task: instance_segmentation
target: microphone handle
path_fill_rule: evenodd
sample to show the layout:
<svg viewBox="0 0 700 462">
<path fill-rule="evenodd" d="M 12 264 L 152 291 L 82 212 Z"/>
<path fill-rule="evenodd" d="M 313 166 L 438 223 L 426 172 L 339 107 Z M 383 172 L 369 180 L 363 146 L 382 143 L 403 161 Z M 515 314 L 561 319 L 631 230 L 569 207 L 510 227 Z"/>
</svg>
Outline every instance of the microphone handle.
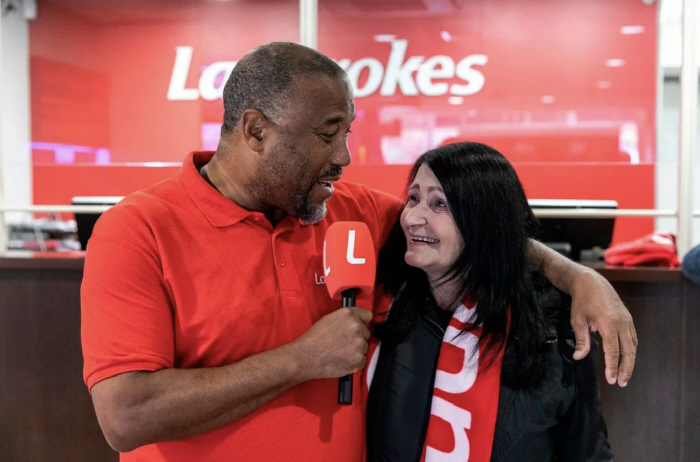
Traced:
<svg viewBox="0 0 700 462">
<path fill-rule="evenodd" d="M 348 405 L 352 404 L 353 386 L 353 375 L 351 374 L 339 378 L 338 399 L 338 404 Z M 342 297 L 342 307 L 350 307 L 355 306 L 356 300 L 356 289 L 352 288 L 346 290 L 341 293 Z"/>
</svg>

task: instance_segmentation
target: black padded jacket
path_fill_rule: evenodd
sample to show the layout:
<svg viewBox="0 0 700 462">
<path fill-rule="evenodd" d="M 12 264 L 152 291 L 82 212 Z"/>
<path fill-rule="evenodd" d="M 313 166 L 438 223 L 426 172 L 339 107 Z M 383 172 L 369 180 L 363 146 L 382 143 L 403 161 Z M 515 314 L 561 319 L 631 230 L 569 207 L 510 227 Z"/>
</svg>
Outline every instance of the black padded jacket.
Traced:
<svg viewBox="0 0 700 462">
<path fill-rule="evenodd" d="M 513 388 L 501 384 L 491 462 L 601 462 L 614 461 L 607 439 L 607 429 L 602 415 L 596 369 L 599 352 L 596 339 L 592 337 L 592 350 L 586 358 L 580 361 L 573 361 L 574 337 L 569 321 L 570 298 L 551 288 L 538 292 L 537 299 L 547 316 L 546 375 L 535 387 Z M 367 412 L 367 462 L 411 462 L 420 460 L 428 422 L 436 364 L 444 330 L 439 319 L 429 312 L 422 316 L 409 333 L 398 342 L 382 344 L 368 399 Z M 509 360 L 507 350 L 504 363 Z"/>
</svg>

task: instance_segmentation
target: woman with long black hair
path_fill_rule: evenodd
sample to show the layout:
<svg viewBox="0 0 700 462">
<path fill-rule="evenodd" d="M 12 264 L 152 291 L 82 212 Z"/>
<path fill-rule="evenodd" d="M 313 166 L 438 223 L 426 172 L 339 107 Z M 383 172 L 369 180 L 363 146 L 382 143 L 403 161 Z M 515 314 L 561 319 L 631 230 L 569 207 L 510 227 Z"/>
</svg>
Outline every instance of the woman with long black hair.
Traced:
<svg viewBox="0 0 700 462">
<path fill-rule="evenodd" d="M 574 336 L 569 323 L 569 299 L 528 268 L 528 247 L 536 229 L 536 222 L 515 171 L 505 157 L 491 147 L 477 143 L 457 143 L 431 150 L 419 158 L 411 170 L 406 205 L 394 234 L 384 248 L 382 261 L 395 263 L 390 267 L 379 267 L 378 280 L 394 298 L 386 321 L 375 326 L 374 335 L 382 343 L 371 353 L 367 376 L 370 386 L 367 411 L 368 462 L 454 461 L 469 462 L 613 461 L 601 412 L 595 369 L 596 350 L 580 361 L 573 362 Z"/>
</svg>

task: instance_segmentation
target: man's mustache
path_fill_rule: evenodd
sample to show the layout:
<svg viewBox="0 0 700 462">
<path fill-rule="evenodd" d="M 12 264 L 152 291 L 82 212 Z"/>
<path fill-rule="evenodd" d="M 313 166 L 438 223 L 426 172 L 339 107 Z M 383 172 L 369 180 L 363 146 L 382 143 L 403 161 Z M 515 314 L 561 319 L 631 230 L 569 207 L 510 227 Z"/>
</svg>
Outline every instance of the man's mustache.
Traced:
<svg viewBox="0 0 700 462">
<path fill-rule="evenodd" d="M 332 166 L 329 170 L 320 172 L 315 179 L 318 180 L 322 178 L 333 177 L 339 177 L 342 175 L 343 167 L 338 165 L 334 165 L 336 166 Z"/>
</svg>

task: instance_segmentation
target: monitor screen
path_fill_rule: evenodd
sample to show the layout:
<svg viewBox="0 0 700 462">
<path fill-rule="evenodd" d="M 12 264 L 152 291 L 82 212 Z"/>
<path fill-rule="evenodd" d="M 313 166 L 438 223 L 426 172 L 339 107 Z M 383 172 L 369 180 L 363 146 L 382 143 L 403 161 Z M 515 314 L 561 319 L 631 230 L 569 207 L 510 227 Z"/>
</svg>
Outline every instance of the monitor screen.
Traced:
<svg viewBox="0 0 700 462">
<path fill-rule="evenodd" d="M 539 227 L 537 240 L 576 261 L 582 260 L 582 253 L 584 251 L 588 257 L 583 260 L 597 260 L 602 259 L 603 250 L 611 245 L 615 221 L 615 217 L 583 217 L 579 218 L 569 217 L 538 217 Z M 533 211 L 559 209 L 617 209 L 617 202 L 610 200 L 560 200 L 534 199 L 528 201 Z M 594 252 L 586 252 L 592 248 Z"/>
<path fill-rule="evenodd" d="M 86 250 L 87 243 L 92 233 L 95 223 L 102 213 L 98 212 L 87 213 L 78 211 L 75 215 L 78 236 L 82 250 Z M 73 197 L 71 201 L 72 205 L 80 205 L 99 206 L 97 205 L 111 206 L 120 201 L 124 197 L 118 196 L 80 196 L 78 197 Z"/>
</svg>

